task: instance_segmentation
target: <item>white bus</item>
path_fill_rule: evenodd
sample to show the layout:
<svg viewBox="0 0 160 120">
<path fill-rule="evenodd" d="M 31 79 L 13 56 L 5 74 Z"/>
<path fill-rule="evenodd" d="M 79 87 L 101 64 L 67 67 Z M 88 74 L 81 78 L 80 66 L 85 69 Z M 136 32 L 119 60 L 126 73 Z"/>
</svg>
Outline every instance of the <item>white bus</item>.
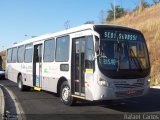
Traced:
<svg viewBox="0 0 160 120">
<path fill-rule="evenodd" d="M 45 35 L 33 38 L 14 45 L 7 49 L 7 54 L 6 77 L 11 80 L 17 83 L 19 88 L 21 91 L 26 90 L 33 88 L 36 90 L 44 90 L 53 92 L 59 94 L 61 99 L 64 104 L 69 105 L 73 105 L 77 99 L 83 99 L 92 101 L 97 100 L 111 100 L 128 98 L 140 96 L 144 95 L 148 92 L 149 88 L 149 83 L 150 65 L 148 52 L 146 44 L 144 37 L 140 31 L 126 27 L 113 25 L 95 25 L 88 24 L 69 29 L 59 32 Z"/>
</svg>

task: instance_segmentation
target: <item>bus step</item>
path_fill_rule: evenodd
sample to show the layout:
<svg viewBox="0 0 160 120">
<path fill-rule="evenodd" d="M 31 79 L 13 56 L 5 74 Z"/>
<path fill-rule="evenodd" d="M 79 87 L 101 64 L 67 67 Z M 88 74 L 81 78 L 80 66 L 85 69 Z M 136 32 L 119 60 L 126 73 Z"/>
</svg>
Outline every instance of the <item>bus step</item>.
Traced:
<svg viewBox="0 0 160 120">
<path fill-rule="evenodd" d="M 72 95 L 71 96 L 76 98 L 85 99 L 85 97 L 84 96 Z"/>
<path fill-rule="evenodd" d="M 39 91 L 41 91 L 42 88 L 36 87 L 34 87 L 34 90 Z"/>
</svg>

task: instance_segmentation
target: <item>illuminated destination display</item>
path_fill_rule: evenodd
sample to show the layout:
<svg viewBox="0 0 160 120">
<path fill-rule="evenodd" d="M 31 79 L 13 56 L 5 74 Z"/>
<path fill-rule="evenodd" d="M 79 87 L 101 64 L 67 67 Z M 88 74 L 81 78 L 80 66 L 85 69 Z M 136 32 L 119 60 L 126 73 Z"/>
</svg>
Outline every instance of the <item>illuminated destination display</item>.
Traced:
<svg viewBox="0 0 160 120">
<path fill-rule="evenodd" d="M 112 39 L 116 40 L 114 39 L 122 40 L 135 41 L 138 39 L 138 35 L 136 34 L 131 33 L 127 32 L 123 32 L 122 30 L 122 32 L 118 31 L 104 31 L 103 36 L 103 38 L 108 39 Z"/>
</svg>

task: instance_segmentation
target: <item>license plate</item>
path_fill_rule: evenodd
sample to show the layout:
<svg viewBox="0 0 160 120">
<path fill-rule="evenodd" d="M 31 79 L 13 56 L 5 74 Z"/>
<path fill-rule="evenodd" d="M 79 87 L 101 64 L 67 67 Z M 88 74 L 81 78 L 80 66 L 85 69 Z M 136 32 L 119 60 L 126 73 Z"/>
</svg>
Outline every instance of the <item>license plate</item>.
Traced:
<svg viewBox="0 0 160 120">
<path fill-rule="evenodd" d="M 131 89 L 127 91 L 127 94 L 134 94 L 138 91 L 134 90 Z"/>
</svg>

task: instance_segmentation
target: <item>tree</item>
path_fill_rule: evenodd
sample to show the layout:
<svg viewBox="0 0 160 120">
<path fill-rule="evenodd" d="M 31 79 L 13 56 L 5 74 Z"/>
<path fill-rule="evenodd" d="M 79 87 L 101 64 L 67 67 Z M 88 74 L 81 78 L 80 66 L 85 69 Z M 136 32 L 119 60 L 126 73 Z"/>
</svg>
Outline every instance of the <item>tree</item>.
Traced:
<svg viewBox="0 0 160 120">
<path fill-rule="evenodd" d="M 142 3 L 142 8 L 146 8 L 151 6 L 147 3 L 147 2 L 143 0 Z"/>
<path fill-rule="evenodd" d="M 116 5 L 115 8 L 115 18 L 119 18 L 123 16 L 127 13 L 124 9 L 125 8 L 123 8 L 118 5 Z M 108 10 L 107 12 L 108 14 L 106 20 L 109 21 L 113 20 L 114 18 L 114 7 L 112 3 L 111 6 L 111 10 Z"/>
<path fill-rule="evenodd" d="M 68 20 L 66 20 L 64 24 L 65 29 L 69 29 L 70 27 L 70 21 Z"/>
<path fill-rule="evenodd" d="M 140 4 L 132 11 L 136 11 L 139 10 L 140 11 L 144 9 L 145 8 L 150 7 L 150 6 L 146 1 L 142 0 L 140 0 Z"/>
<path fill-rule="evenodd" d="M 155 4 L 158 4 L 160 1 L 160 0 L 153 0 L 154 5 Z"/>
</svg>

